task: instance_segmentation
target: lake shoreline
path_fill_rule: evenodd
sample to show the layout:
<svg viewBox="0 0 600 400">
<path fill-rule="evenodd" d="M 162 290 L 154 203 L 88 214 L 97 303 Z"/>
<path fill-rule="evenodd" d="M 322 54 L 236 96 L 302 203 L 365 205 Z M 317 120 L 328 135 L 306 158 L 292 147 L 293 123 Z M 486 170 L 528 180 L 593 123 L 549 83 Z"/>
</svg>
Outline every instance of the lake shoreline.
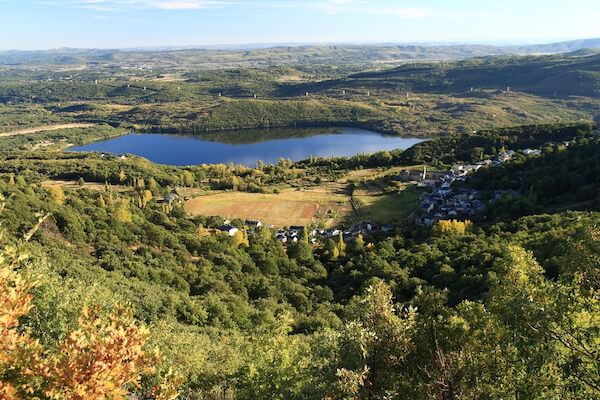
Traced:
<svg viewBox="0 0 600 400">
<path fill-rule="evenodd" d="M 405 150 L 429 138 L 393 136 L 359 128 L 335 127 L 330 126 L 325 128 L 280 128 L 214 132 L 201 135 L 186 135 L 160 132 L 146 133 L 133 132 L 115 137 L 81 145 L 64 148 L 70 152 L 95 152 L 117 154 L 133 154 L 159 164 L 174 165 L 227 164 L 232 163 L 254 167 L 259 160 L 269 164 L 276 164 L 280 158 L 290 159 L 296 162 L 312 158 L 350 157 L 360 154 L 371 154 L 383 151 Z"/>
<path fill-rule="evenodd" d="M 238 131 L 244 131 L 258 129 L 275 129 L 296 128 L 301 129 L 338 127 L 339 128 L 353 128 L 366 130 L 385 135 L 400 137 L 422 137 L 428 139 L 439 136 L 428 134 L 420 134 L 417 132 L 402 132 L 392 129 L 385 129 L 378 124 L 384 121 L 374 121 L 365 123 L 355 122 L 350 123 L 341 121 L 311 121 L 309 122 L 300 122 L 289 124 L 249 125 L 244 126 L 228 127 L 216 129 L 207 127 L 201 128 L 188 127 L 184 129 L 179 127 L 156 125 L 150 125 L 142 127 L 131 127 L 132 132 L 142 134 L 182 134 L 194 136 L 200 136 L 204 134 L 211 133 Z"/>
</svg>

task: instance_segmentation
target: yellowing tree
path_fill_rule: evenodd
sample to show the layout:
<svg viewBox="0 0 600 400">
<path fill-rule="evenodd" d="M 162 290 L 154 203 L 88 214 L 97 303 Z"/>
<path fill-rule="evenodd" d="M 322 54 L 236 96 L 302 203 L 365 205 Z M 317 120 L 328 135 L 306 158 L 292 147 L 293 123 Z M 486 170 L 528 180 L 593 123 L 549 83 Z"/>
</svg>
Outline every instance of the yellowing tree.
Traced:
<svg viewBox="0 0 600 400">
<path fill-rule="evenodd" d="M 233 245 L 233 246 L 237 247 L 244 246 L 242 247 L 247 247 L 249 246 L 249 242 L 247 234 L 245 231 L 239 230 L 232 236 L 231 241 Z"/>
<path fill-rule="evenodd" d="M 211 231 L 209 228 L 205 228 L 201 223 L 198 227 L 197 231 L 199 236 L 202 237 L 206 237 L 211 236 Z"/>
<path fill-rule="evenodd" d="M 84 308 L 78 321 L 78 327 L 55 347 L 44 347 L 39 341 L 31 337 L 20 325 L 20 318 L 26 316 L 32 308 L 31 284 L 23 280 L 14 270 L 14 265 L 23 258 L 14 249 L 0 252 L 0 400 L 38 399 L 43 398 L 62 400 L 87 400 L 91 399 L 124 400 L 129 397 L 130 389 L 139 387 L 142 375 L 153 373 L 155 364 L 159 361 L 158 354 L 146 352 L 143 347 L 149 334 L 147 329 L 136 324 L 131 311 L 119 306 L 113 312 L 106 314 L 98 308 Z M 152 398 L 166 400 L 178 398 L 175 387 L 176 377 L 171 381 L 157 384 L 152 390 Z"/>
<path fill-rule="evenodd" d="M 33 367 L 34 371 L 49 383 L 43 394 L 51 398 L 78 400 L 107 398 L 108 399 L 122 399 L 128 394 L 126 384 L 138 384 L 142 374 L 153 373 L 152 364 L 155 360 L 153 355 L 143 352 L 142 347 L 148 336 L 148 330 L 136 325 L 131 312 L 118 306 L 115 311 L 106 317 L 102 316 L 98 308 L 85 308 L 79 319 L 79 328 L 71 333 L 60 344 L 58 353 L 46 358 L 42 364 Z"/>
<path fill-rule="evenodd" d="M 116 214 L 115 214 L 118 221 L 124 223 L 128 223 L 132 222 L 132 216 L 130 208 L 130 202 L 126 199 L 121 199 L 117 202 L 116 207 Z"/>
<path fill-rule="evenodd" d="M 468 220 L 464 221 L 452 220 L 440 220 L 434 225 L 433 230 L 434 234 L 440 235 L 453 233 L 456 234 L 463 234 L 467 233 L 471 231 L 473 227 L 473 223 Z"/>
<path fill-rule="evenodd" d="M 338 242 L 338 246 L 340 255 L 342 255 L 344 254 L 346 249 L 346 245 L 342 233 L 339 234 Z"/>
<path fill-rule="evenodd" d="M 329 260 L 336 260 L 339 258 L 340 254 L 340 249 L 338 245 L 332 239 L 328 239 L 325 243 L 324 247 L 328 256 Z"/>
<path fill-rule="evenodd" d="M 56 204 L 60 205 L 64 204 L 66 197 L 66 196 L 63 190 L 60 186 L 52 186 L 48 189 L 51 196 L 53 200 Z"/>
<path fill-rule="evenodd" d="M 191 187 L 193 186 L 195 181 L 194 177 L 192 173 L 188 171 L 184 171 L 182 174 L 181 179 L 180 177 L 182 185 L 187 187 Z"/>
<path fill-rule="evenodd" d="M 7 377 L 17 377 L 32 378 L 32 373 L 27 367 L 32 364 L 39 361 L 38 355 L 40 348 L 39 343 L 26 334 L 19 330 L 19 318 L 26 316 L 31 308 L 32 297 L 29 293 L 30 285 L 25 282 L 9 267 L 3 267 L 0 271 L 0 392 L 0 399 L 11 400 L 21 398 L 23 393 L 31 392 L 33 388 L 28 384 L 26 379 L 14 379 L 9 381 Z"/>
<path fill-rule="evenodd" d="M 140 208 L 145 208 L 148 203 L 152 200 L 153 196 L 151 191 L 149 190 L 142 190 L 140 194 L 139 200 L 138 203 Z"/>
</svg>

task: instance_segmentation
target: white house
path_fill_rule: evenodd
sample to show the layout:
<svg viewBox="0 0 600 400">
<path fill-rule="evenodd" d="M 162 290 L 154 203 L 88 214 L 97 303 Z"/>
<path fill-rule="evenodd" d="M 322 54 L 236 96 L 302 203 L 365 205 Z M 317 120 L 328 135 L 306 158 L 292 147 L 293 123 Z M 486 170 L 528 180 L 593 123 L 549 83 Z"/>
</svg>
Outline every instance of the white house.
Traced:
<svg viewBox="0 0 600 400">
<path fill-rule="evenodd" d="M 239 232 L 239 229 L 230 225 L 223 225 L 218 228 L 218 230 L 222 232 L 227 234 L 232 237 L 233 236 L 238 232 Z"/>
<path fill-rule="evenodd" d="M 528 149 L 530 148 L 522 150 L 522 153 L 525 155 L 541 155 L 542 151 L 538 149 Z"/>
</svg>

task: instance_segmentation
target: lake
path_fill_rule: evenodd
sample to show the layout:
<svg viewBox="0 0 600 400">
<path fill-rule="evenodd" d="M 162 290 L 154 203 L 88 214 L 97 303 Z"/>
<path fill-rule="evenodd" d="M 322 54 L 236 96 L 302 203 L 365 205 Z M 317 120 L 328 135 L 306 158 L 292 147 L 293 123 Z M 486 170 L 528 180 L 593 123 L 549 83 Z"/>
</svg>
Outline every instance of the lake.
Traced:
<svg viewBox="0 0 600 400">
<path fill-rule="evenodd" d="M 351 156 L 361 153 L 372 153 L 384 150 L 405 149 L 427 139 L 385 135 L 359 128 L 313 128 L 307 129 L 285 128 L 283 129 L 258 129 L 210 133 L 195 136 L 168 134 L 130 134 L 107 140 L 69 148 L 68 151 L 84 151 L 103 152 L 115 154 L 134 154 L 158 163 L 170 165 L 225 164 L 232 163 L 255 167 L 258 160 L 275 164 L 279 158 L 287 158 L 297 161 L 312 157 Z"/>
</svg>

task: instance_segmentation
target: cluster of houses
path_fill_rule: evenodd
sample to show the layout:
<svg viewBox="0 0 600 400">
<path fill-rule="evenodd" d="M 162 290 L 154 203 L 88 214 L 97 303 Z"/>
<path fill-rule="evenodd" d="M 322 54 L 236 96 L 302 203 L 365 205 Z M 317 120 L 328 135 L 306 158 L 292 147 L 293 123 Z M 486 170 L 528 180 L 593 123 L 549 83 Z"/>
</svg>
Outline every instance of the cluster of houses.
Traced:
<svg viewBox="0 0 600 400">
<path fill-rule="evenodd" d="M 328 229 L 310 229 L 307 233 L 308 239 L 310 243 L 316 243 L 321 239 L 338 239 L 341 235 L 345 241 L 350 242 L 354 241 L 359 236 L 371 233 L 379 233 L 388 234 L 394 232 L 395 226 L 388 224 L 376 224 L 368 222 L 362 222 L 347 229 L 338 229 L 334 228 Z M 303 226 L 290 226 L 289 228 L 277 230 L 275 234 L 276 239 L 283 243 L 294 243 L 304 239 L 304 230 L 307 228 Z M 217 230 L 230 236 L 234 236 L 241 229 L 231 225 L 228 220 L 224 225 L 218 227 Z M 261 221 L 245 221 L 244 225 L 248 234 L 251 235 L 255 233 L 256 229 L 265 226 Z M 268 228 L 273 229 L 273 226 L 267 226 Z"/>
<path fill-rule="evenodd" d="M 368 222 L 362 222 L 346 229 L 330 228 L 332 229 L 311 229 L 308 233 L 309 240 L 311 243 L 315 243 L 320 239 L 335 239 L 342 236 L 345 241 L 350 242 L 354 241 L 357 237 L 372 233 L 390 233 L 394 231 L 395 227 L 389 224 L 376 224 Z M 291 243 L 296 242 L 302 239 L 304 235 L 304 226 L 291 226 L 289 229 L 276 231 L 276 239 L 283 243 Z"/>
<path fill-rule="evenodd" d="M 439 220 L 454 219 L 469 219 L 475 214 L 484 210 L 485 206 L 478 197 L 479 194 L 477 190 L 464 188 L 454 192 L 448 182 L 444 182 L 441 186 L 430 193 L 425 195 L 420 204 L 420 209 L 424 215 L 418 217 L 417 222 L 424 225 L 432 225 Z"/>
<path fill-rule="evenodd" d="M 485 210 L 485 206 L 479 197 L 479 191 L 469 188 L 455 189 L 455 182 L 464 182 L 469 175 L 486 166 L 498 166 L 512 159 L 516 153 L 512 149 L 499 153 L 496 158 L 481 161 L 474 164 L 457 164 L 449 171 L 443 173 L 441 177 L 433 182 L 426 177 L 426 169 L 423 173 L 423 179 L 418 183 L 423 186 L 432 188 L 431 192 L 424 194 L 421 199 L 419 216 L 416 218 L 416 222 L 423 225 L 432 225 L 438 221 L 452 219 L 469 219 L 474 215 Z M 524 155 L 541 155 L 541 150 L 526 149 L 521 151 Z"/>
<path fill-rule="evenodd" d="M 130 64 L 111 64 L 107 65 L 107 67 L 112 68 L 118 68 L 123 70 L 144 71 L 148 71 L 152 70 L 152 66 L 147 64 L 139 63 L 132 63 Z"/>
</svg>

